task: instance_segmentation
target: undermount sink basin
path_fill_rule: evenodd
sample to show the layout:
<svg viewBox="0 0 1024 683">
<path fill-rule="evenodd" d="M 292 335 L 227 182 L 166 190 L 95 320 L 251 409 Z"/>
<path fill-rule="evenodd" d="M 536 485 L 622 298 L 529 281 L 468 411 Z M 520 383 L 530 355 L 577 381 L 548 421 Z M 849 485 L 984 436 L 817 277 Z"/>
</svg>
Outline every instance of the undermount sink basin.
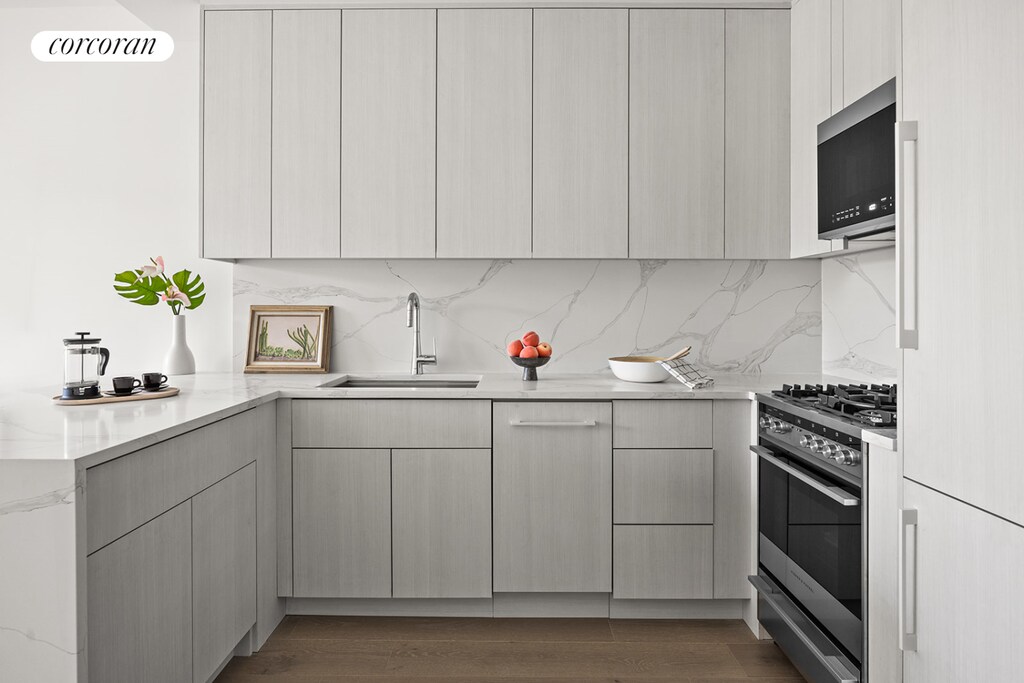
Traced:
<svg viewBox="0 0 1024 683">
<path fill-rule="evenodd" d="M 418 377 L 399 377 L 389 378 L 349 376 L 321 385 L 320 388 L 371 389 L 387 388 L 394 389 L 415 389 L 419 388 L 442 389 L 475 389 L 479 382 L 479 378 L 446 378 L 426 376 Z"/>
</svg>

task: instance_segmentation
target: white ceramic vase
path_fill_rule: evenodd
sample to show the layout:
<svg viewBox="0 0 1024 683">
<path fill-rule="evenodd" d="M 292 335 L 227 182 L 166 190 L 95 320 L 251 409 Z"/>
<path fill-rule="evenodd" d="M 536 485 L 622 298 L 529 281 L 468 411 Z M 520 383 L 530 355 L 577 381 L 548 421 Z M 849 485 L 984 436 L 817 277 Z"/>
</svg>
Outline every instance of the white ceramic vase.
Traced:
<svg viewBox="0 0 1024 683">
<path fill-rule="evenodd" d="M 187 344 L 186 337 L 186 319 L 184 315 L 176 315 L 172 317 L 173 323 L 172 343 L 164 359 L 164 366 L 162 370 L 166 375 L 186 375 L 195 373 L 195 359 Z"/>
</svg>

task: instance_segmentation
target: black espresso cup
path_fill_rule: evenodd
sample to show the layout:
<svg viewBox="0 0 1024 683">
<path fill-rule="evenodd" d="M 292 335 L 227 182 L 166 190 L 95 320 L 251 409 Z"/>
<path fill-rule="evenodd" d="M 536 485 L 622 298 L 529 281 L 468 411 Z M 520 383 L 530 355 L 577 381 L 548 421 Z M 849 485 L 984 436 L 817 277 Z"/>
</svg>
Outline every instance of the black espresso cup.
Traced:
<svg viewBox="0 0 1024 683">
<path fill-rule="evenodd" d="M 151 372 L 142 374 L 142 387 L 148 390 L 156 390 L 166 382 L 167 382 L 167 376 L 157 372 Z"/>
<path fill-rule="evenodd" d="M 139 387 L 142 385 L 142 381 L 137 378 L 130 376 L 124 376 L 120 377 L 113 377 L 112 382 L 115 395 L 130 395 L 134 389 Z"/>
</svg>

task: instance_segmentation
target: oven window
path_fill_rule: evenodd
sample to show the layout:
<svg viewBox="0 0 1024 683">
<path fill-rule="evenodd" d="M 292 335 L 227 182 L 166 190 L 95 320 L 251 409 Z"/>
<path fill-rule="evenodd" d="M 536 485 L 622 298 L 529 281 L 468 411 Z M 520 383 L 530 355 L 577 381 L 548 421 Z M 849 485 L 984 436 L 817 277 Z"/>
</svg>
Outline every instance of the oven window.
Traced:
<svg viewBox="0 0 1024 683">
<path fill-rule="evenodd" d="M 842 505 L 762 458 L 759 463 L 759 532 L 774 544 L 858 619 L 862 616 L 861 593 L 861 507 Z M 842 488 L 859 497 L 859 490 L 798 459 L 773 450 L 774 457 L 828 485 Z"/>
</svg>

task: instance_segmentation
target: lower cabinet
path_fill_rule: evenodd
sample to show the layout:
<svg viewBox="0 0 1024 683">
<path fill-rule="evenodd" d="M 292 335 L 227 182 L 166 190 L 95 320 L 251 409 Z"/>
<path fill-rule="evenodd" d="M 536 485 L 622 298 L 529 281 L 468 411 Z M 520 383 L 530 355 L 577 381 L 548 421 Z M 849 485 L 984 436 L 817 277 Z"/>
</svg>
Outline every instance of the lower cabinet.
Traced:
<svg viewBox="0 0 1024 683">
<path fill-rule="evenodd" d="M 525 402 L 493 404 L 494 592 L 611 592 L 612 457 L 611 403 L 557 403 Z"/>
<path fill-rule="evenodd" d="M 485 598 L 491 595 L 491 461 L 489 449 L 294 449 L 293 454 L 293 596 L 317 598 Z"/>
<path fill-rule="evenodd" d="M 614 530 L 614 588 L 611 597 L 619 599 L 713 599 L 713 527 L 709 525 L 615 525 Z"/>
<path fill-rule="evenodd" d="M 1019 681 L 1024 667 L 1024 650 L 1019 646 L 1020 634 L 1024 629 L 1024 587 L 1020 579 L 1020 568 L 1024 560 L 1024 528 L 912 481 L 904 479 L 904 509 L 916 511 L 916 525 L 903 513 L 908 526 L 902 530 L 901 546 L 910 562 L 904 562 L 902 581 L 906 587 L 904 631 L 915 636 L 903 652 L 903 680 L 909 683 L 934 683 L 942 681 Z M 872 674 L 872 680 L 900 680 L 877 678 Z"/>
<path fill-rule="evenodd" d="M 186 501 L 100 549 L 87 558 L 87 624 L 89 680 L 107 683 L 146 681 L 150 683 L 181 683 L 193 680 L 192 563 L 192 502 Z"/>
<path fill-rule="evenodd" d="M 491 596 L 491 452 L 484 449 L 447 449 L 397 450 L 391 452 L 392 478 L 392 520 L 393 596 L 397 598 L 486 598 Z"/>
<path fill-rule="evenodd" d="M 293 587 L 295 597 L 340 597 L 369 598 L 392 597 L 391 554 L 391 462 L 389 449 L 295 449 L 293 453 Z"/>
<path fill-rule="evenodd" d="M 192 560 L 193 680 L 200 683 L 207 681 L 256 621 L 256 463 L 251 464 L 192 498 Z"/>
</svg>

